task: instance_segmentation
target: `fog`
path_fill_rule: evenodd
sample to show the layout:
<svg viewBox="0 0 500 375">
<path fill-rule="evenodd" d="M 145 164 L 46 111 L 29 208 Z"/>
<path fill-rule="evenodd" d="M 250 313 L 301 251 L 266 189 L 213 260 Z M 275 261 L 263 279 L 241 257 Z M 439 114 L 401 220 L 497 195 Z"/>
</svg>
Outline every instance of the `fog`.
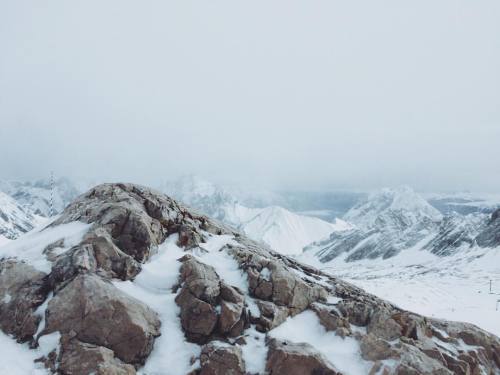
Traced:
<svg viewBox="0 0 500 375">
<path fill-rule="evenodd" d="M 50 171 L 75 178 L 136 181 L 148 184 L 193 173 L 217 182 L 288 189 L 369 189 L 406 183 L 422 191 L 455 190 L 498 191 L 500 184 L 500 8 L 499 0 L 343 1 L 216 1 L 17 1 L 0 1 L 0 180 L 46 177 Z"/>
</svg>

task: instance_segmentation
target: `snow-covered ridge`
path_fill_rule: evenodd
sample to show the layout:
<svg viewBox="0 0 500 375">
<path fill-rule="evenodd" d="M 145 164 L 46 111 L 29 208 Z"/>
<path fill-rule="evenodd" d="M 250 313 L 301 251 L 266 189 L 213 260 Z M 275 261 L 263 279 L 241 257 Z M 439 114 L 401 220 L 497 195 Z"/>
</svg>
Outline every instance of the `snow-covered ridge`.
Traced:
<svg viewBox="0 0 500 375">
<path fill-rule="evenodd" d="M 432 206 L 421 196 L 407 186 L 402 186 L 395 188 L 386 188 L 371 194 L 364 200 L 357 204 L 346 213 L 343 219 L 356 225 L 362 228 L 378 228 L 382 225 L 388 225 L 392 223 L 397 223 L 403 225 L 403 229 L 418 224 L 424 220 L 431 222 L 436 222 L 442 220 L 442 214 Z"/>
<path fill-rule="evenodd" d="M 10 251 L 0 262 L 0 329 L 17 339 L 30 342 L 43 357 L 40 362 L 19 369 L 27 375 L 38 371 L 85 374 L 98 373 L 105 368 L 109 373 L 187 375 L 193 370 L 201 373 L 243 375 L 247 373 L 285 375 L 293 373 L 310 373 L 362 375 L 373 373 L 400 374 L 404 372 L 448 374 L 459 359 L 459 354 L 466 354 L 477 361 L 466 365 L 474 374 L 483 368 L 491 374 L 499 371 L 496 354 L 500 351 L 498 338 L 471 325 L 428 318 L 401 309 L 329 274 L 272 251 L 234 230 L 185 207 L 172 199 L 146 187 L 130 184 L 103 184 L 80 196 L 47 229 L 32 233 L 31 240 L 16 252 Z M 0 335 L 0 345 L 29 362 L 35 356 L 18 346 L 14 347 Z M 434 361 L 435 355 L 448 355 L 446 362 Z M 24 324 L 13 324 L 12 316 L 21 317 Z M 49 267 L 38 261 L 45 258 Z M 424 344 L 431 352 L 421 351 Z"/>
<path fill-rule="evenodd" d="M 332 233 L 329 238 L 314 243 L 305 247 L 306 251 L 313 253 L 323 262 L 329 262 L 333 259 L 342 255 L 348 261 L 355 261 L 363 259 L 389 258 L 416 246 L 442 256 L 450 255 L 475 245 L 477 238 L 485 238 L 484 243 L 495 243 L 495 236 L 491 234 L 495 229 L 493 224 L 488 227 L 489 215 L 478 213 L 466 215 L 451 213 L 444 216 L 421 196 L 408 187 L 402 187 L 393 189 L 385 189 L 373 194 L 355 206 L 344 216 L 345 220 L 354 223 L 356 227 L 350 230 L 339 233 Z M 484 230 L 488 231 L 480 237 Z"/>
</svg>

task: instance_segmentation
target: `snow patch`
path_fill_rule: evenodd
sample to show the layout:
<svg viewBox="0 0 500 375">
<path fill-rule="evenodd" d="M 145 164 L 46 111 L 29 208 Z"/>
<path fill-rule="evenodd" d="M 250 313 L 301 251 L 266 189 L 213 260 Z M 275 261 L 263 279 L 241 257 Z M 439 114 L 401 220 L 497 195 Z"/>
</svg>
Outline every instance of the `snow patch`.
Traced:
<svg viewBox="0 0 500 375">
<path fill-rule="evenodd" d="M 307 343 L 311 345 L 322 354 L 339 370 L 344 373 L 351 375 L 366 375 L 370 370 L 373 364 L 362 359 L 360 352 L 359 345 L 356 339 L 350 337 L 342 338 L 333 332 L 327 332 L 320 322 L 317 316 L 314 312 L 307 310 L 291 318 L 290 317 L 282 324 L 269 332 L 269 336 L 281 340 L 288 340 L 295 343 Z"/>
<path fill-rule="evenodd" d="M 71 222 L 71 223 L 59 225 L 54 227 L 48 227 L 44 229 L 32 231 L 16 240 L 5 245 L 0 248 L 0 259 L 5 258 L 16 258 L 20 260 L 25 261 L 40 271 L 47 273 L 51 272 L 51 263 L 42 252 L 47 246 L 61 239 L 64 239 L 64 248 L 58 250 L 58 254 L 61 254 L 82 241 L 83 237 L 92 225 L 80 222 Z"/>
<path fill-rule="evenodd" d="M 176 260 L 185 255 L 184 251 L 176 245 L 178 235 L 172 235 L 164 243 L 160 245 L 157 252 L 148 263 L 144 264 L 142 270 L 134 281 L 114 281 L 113 284 L 122 291 L 143 302 L 157 312 L 161 321 L 161 336 L 155 340 L 154 348 L 145 365 L 138 373 L 146 375 L 157 374 L 164 374 L 167 368 L 169 373 L 175 375 L 188 373 L 199 366 L 198 361 L 191 365 L 191 359 L 199 357 L 200 349 L 198 345 L 187 342 L 183 333 L 179 317 L 180 309 L 175 302 L 176 294 L 171 290 L 177 282 L 181 263 Z"/>
</svg>

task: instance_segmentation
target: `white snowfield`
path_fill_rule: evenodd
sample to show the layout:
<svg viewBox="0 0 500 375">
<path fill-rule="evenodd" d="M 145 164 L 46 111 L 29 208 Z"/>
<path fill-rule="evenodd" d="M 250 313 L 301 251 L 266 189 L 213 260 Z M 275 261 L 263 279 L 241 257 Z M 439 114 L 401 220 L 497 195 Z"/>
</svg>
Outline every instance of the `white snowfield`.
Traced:
<svg viewBox="0 0 500 375">
<path fill-rule="evenodd" d="M 492 249 L 464 249 L 455 255 L 441 258 L 417 247 L 403 251 L 395 257 L 387 259 L 369 259 L 353 262 L 345 262 L 345 257 L 340 257 L 324 264 L 306 253 L 298 258 L 303 261 L 352 283 L 371 293 L 394 303 L 402 308 L 435 318 L 450 320 L 470 322 L 496 335 L 500 335 L 500 248 Z M 492 287 L 493 294 L 490 294 L 490 280 Z"/>
<path fill-rule="evenodd" d="M 245 233 L 248 237 L 266 244 L 274 250 L 287 255 L 300 254 L 305 246 L 313 242 L 329 236 L 332 232 L 350 229 L 351 225 L 339 219 L 334 223 L 330 223 L 326 221 L 313 217 L 295 214 L 281 207 L 276 206 L 272 206 L 264 208 L 250 208 L 237 204 L 225 206 L 224 210 L 226 214 L 226 222 Z"/>
</svg>

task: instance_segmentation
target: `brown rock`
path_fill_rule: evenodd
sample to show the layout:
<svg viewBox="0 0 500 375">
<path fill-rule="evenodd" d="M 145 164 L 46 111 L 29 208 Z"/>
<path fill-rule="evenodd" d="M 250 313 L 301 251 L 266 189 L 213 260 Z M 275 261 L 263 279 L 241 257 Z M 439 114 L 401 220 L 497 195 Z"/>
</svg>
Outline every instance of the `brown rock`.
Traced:
<svg viewBox="0 0 500 375">
<path fill-rule="evenodd" d="M 0 329 L 6 333 L 14 335 L 21 342 L 27 341 L 32 339 L 37 330 L 41 317 L 35 314 L 36 309 L 45 299 L 48 293 L 47 283 L 45 283 L 45 279 L 46 275 L 42 272 L 38 271 L 33 267 L 23 262 L 15 260 L 2 260 L 0 263 Z"/>
<path fill-rule="evenodd" d="M 378 310 L 371 316 L 370 321 L 367 327 L 367 332 L 372 333 L 376 336 L 386 340 L 391 341 L 401 337 L 402 333 L 402 329 L 400 325 L 393 319 L 390 317 L 389 313 L 383 310 Z"/>
<path fill-rule="evenodd" d="M 90 374 L 103 375 L 133 375 L 136 373 L 135 369 L 132 365 L 126 364 L 114 357 L 113 351 L 104 347 L 85 343 L 75 339 L 70 339 L 67 337 L 62 337 L 61 344 L 60 363 L 58 369 L 62 375 L 86 375 Z"/>
<path fill-rule="evenodd" d="M 78 340 L 88 343 L 109 348 L 124 362 L 134 364 L 143 364 L 152 349 L 154 340 L 159 334 L 160 323 L 156 313 L 139 301 L 118 290 L 110 283 L 95 275 L 79 275 L 57 293 L 49 303 L 46 313 L 46 326 L 43 333 L 58 331 L 63 334 L 73 332 Z"/>
<path fill-rule="evenodd" d="M 190 341 L 198 343 L 204 343 L 208 341 L 210 335 L 214 332 L 218 319 L 218 315 L 214 306 L 209 303 L 197 298 L 190 292 L 188 288 L 184 287 L 183 288 L 175 300 L 181 311 L 180 317 L 182 327 L 186 336 Z"/>
<path fill-rule="evenodd" d="M 318 303 L 313 303 L 310 308 L 315 312 L 319 319 L 321 323 L 327 331 L 335 331 L 339 328 L 345 328 L 350 333 L 350 324 L 348 320 L 342 317 L 337 309 L 330 306 L 325 305 Z"/>
<path fill-rule="evenodd" d="M 323 375 L 335 375 L 340 374 L 333 365 L 328 362 L 324 357 L 311 346 L 305 343 L 297 344 L 289 342 L 280 341 L 272 339 L 269 343 L 269 347 L 266 368 L 270 375 L 281 375 L 279 374 L 294 375 L 314 374 Z"/>
<path fill-rule="evenodd" d="M 390 344 L 386 341 L 371 334 L 366 334 L 362 339 L 360 344 L 360 348 L 362 357 L 366 360 L 373 361 L 384 360 L 396 356 L 396 352 L 392 349 Z"/>
<path fill-rule="evenodd" d="M 282 306 L 278 306 L 271 302 L 265 301 L 256 300 L 256 303 L 260 311 L 260 316 L 254 320 L 257 330 L 261 332 L 267 332 L 272 329 L 278 326 L 285 321 L 289 314 L 287 307 Z"/>
<path fill-rule="evenodd" d="M 201 363 L 200 375 L 245 375 L 245 366 L 242 357 L 241 349 L 237 346 L 231 346 L 231 345 L 218 342 L 211 342 L 203 347 L 200 357 L 200 365 Z"/>
</svg>

